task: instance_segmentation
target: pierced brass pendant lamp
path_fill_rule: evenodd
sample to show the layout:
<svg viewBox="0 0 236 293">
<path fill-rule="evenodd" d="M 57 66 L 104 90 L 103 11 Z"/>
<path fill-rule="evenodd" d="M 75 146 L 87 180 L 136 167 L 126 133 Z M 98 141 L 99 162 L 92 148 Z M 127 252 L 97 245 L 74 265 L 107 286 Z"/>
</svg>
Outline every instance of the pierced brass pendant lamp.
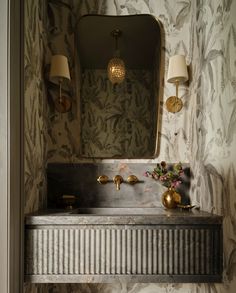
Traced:
<svg viewBox="0 0 236 293">
<path fill-rule="evenodd" d="M 108 77 L 112 84 L 118 84 L 123 82 L 125 77 L 126 71 L 124 62 L 120 57 L 120 52 L 118 48 L 118 40 L 121 36 L 122 34 L 121 30 L 117 29 L 115 29 L 115 30 L 111 32 L 111 36 L 115 39 L 115 49 L 114 56 L 109 62 L 107 68 Z"/>
</svg>

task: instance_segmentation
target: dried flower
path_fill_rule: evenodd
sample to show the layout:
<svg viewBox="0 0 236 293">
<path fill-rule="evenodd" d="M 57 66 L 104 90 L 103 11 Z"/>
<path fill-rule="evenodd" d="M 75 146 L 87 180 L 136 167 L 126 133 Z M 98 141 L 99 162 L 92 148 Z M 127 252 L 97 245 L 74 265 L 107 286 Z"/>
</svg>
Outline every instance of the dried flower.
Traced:
<svg viewBox="0 0 236 293">
<path fill-rule="evenodd" d="M 166 163 L 167 162 L 163 161 L 161 163 L 162 168 L 165 168 L 166 167 Z"/>
<path fill-rule="evenodd" d="M 176 188 L 182 183 L 182 179 L 181 176 L 182 176 L 184 172 L 182 166 L 182 164 L 180 163 L 175 164 L 172 166 L 167 167 L 166 161 L 162 161 L 159 165 L 159 162 L 152 172 L 148 171 L 144 172 L 146 177 L 150 177 L 161 182 L 162 184 L 163 185 L 169 188 L 172 187 L 172 188 Z"/>
</svg>

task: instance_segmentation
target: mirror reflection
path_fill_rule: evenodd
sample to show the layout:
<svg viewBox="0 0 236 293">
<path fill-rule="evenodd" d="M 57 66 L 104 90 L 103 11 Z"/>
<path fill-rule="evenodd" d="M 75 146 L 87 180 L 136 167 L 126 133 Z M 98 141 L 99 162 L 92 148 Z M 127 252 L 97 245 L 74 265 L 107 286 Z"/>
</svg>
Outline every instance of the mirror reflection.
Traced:
<svg viewBox="0 0 236 293">
<path fill-rule="evenodd" d="M 77 27 L 77 69 L 80 73 L 80 80 L 79 87 L 81 127 L 80 131 L 81 143 L 81 156 L 91 158 L 150 158 L 155 156 L 157 141 L 157 127 L 159 99 L 161 41 L 160 28 L 158 21 L 150 15 L 115 16 L 85 15 L 79 21 Z"/>
</svg>

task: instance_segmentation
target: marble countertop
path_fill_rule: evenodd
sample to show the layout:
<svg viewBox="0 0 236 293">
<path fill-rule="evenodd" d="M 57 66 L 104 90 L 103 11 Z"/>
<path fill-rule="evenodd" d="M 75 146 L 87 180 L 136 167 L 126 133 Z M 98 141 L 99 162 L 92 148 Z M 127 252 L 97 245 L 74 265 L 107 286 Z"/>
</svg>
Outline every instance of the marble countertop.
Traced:
<svg viewBox="0 0 236 293">
<path fill-rule="evenodd" d="M 222 224 L 222 216 L 212 214 L 194 209 L 186 211 L 179 209 L 165 210 L 167 209 L 161 208 L 81 208 L 73 210 L 45 210 L 25 215 L 25 225 L 100 225 L 170 225 L 168 224 L 177 225 L 190 225 L 194 224 L 198 225 L 215 224 Z"/>
</svg>

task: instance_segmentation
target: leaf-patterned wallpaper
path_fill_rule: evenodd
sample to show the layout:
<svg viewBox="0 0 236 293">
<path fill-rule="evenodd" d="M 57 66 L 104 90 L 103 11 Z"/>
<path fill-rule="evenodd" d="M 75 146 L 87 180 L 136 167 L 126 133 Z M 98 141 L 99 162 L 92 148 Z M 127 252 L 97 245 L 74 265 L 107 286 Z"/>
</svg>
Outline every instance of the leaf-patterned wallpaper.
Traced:
<svg viewBox="0 0 236 293">
<path fill-rule="evenodd" d="M 45 28 L 46 14 L 46 6 L 43 0 L 41 6 L 38 1 L 26 0 L 24 7 L 24 25 L 25 29 L 24 40 L 24 146 L 25 150 L 24 155 L 24 188 L 25 200 L 24 207 L 25 213 L 32 212 L 44 207 L 46 203 L 46 177 L 47 137 L 47 121 L 48 119 L 46 95 L 44 79 L 44 58 L 46 42 Z M 24 292 L 38 293 L 40 288 L 33 284 L 24 283 Z"/>
<path fill-rule="evenodd" d="M 25 77 L 24 82 L 24 122 L 25 126 L 24 133 L 24 139 L 25 153 L 24 160 L 25 172 L 24 176 L 25 180 L 25 212 L 31 212 L 36 210 L 40 207 L 43 207 L 45 202 L 46 187 L 45 180 L 45 173 L 47 150 L 47 110 L 47 105 L 44 78 L 43 72 L 44 70 L 44 57 L 46 41 L 45 31 L 46 5 L 38 5 L 37 1 L 26 0 L 25 3 L 25 21 L 24 50 L 24 71 Z"/>
<path fill-rule="evenodd" d="M 193 203 L 199 204 L 205 210 L 216 212 L 224 215 L 224 280 L 222 284 L 72 284 L 65 285 L 53 284 L 37 288 L 38 292 L 60 293 L 65 292 L 127 292 L 131 293 L 162 292 L 234 292 L 236 285 L 236 153 L 236 94 L 236 0 L 136 0 L 86 0 L 82 1 L 72 0 L 47 0 L 47 7 L 48 16 L 46 29 L 47 35 L 46 58 L 45 63 L 49 63 L 51 54 L 58 52 L 66 54 L 69 58 L 72 71 L 72 77 L 71 90 L 73 102 L 72 112 L 62 116 L 55 113 L 52 106 L 46 118 L 47 124 L 47 140 L 43 143 L 36 143 L 30 142 L 34 136 L 40 141 L 39 136 L 30 133 L 39 133 L 40 126 L 43 120 L 41 114 L 47 112 L 39 110 L 43 99 L 34 94 L 40 83 L 30 87 L 34 80 L 42 80 L 39 72 L 29 71 L 30 83 L 26 84 L 26 119 L 30 120 L 25 126 L 26 130 L 25 141 L 29 138 L 31 148 L 26 147 L 26 154 L 31 160 L 32 166 L 26 164 L 26 177 L 28 172 L 34 176 L 26 197 L 31 206 L 37 205 L 40 184 L 43 171 L 45 151 L 49 162 L 78 162 L 79 139 L 76 130 L 80 127 L 77 112 L 78 107 L 73 90 L 75 86 L 73 27 L 77 18 L 85 13 L 94 13 L 115 15 L 143 13 L 151 13 L 160 19 L 163 25 L 165 34 L 165 43 L 163 49 L 165 53 L 165 73 L 167 69 L 169 56 L 179 53 L 185 54 L 190 65 L 190 79 L 189 84 L 180 87 L 180 94 L 184 102 L 184 109 L 175 115 L 168 113 L 162 103 L 159 134 L 160 138 L 159 144 L 160 154 L 156 160 L 144 160 L 145 163 L 163 160 L 174 162 L 178 161 L 189 162 L 193 173 L 190 195 Z M 26 9 L 31 12 L 26 18 L 33 18 L 33 7 L 41 7 L 41 1 L 26 1 Z M 37 29 L 41 21 L 35 16 L 35 20 L 30 24 L 26 22 L 26 36 Z M 165 82 L 164 87 L 164 101 L 174 93 L 174 86 Z M 34 54 L 40 54 L 43 45 L 39 43 L 33 48 L 35 41 L 29 43 Z M 35 112 L 37 119 L 32 113 L 33 109 L 39 109 Z M 38 172 L 38 165 L 42 167 L 42 171 Z M 40 66 L 40 62 L 32 63 Z M 119 160 L 123 164 L 127 161 Z M 174 135 L 175 130 L 179 135 Z M 42 150 L 47 146 L 47 151 Z M 143 159 L 136 162 L 142 163 Z M 36 38 L 33 32 L 32 37 Z M 49 108 L 48 104 L 44 105 Z"/>
<path fill-rule="evenodd" d="M 81 100 L 81 123 L 83 127 L 81 127 L 81 147 L 82 154 L 86 157 L 110 158 L 114 157 L 143 158 L 149 158 L 153 156 L 155 152 L 157 108 L 157 103 L 153 93 L 153 81 L 152 72 L 147 70 L 127 70 L 124 82 L 113 86 L 107 76 L 107 70 L 85 70 L 82 75 Z"/>
</svg>

